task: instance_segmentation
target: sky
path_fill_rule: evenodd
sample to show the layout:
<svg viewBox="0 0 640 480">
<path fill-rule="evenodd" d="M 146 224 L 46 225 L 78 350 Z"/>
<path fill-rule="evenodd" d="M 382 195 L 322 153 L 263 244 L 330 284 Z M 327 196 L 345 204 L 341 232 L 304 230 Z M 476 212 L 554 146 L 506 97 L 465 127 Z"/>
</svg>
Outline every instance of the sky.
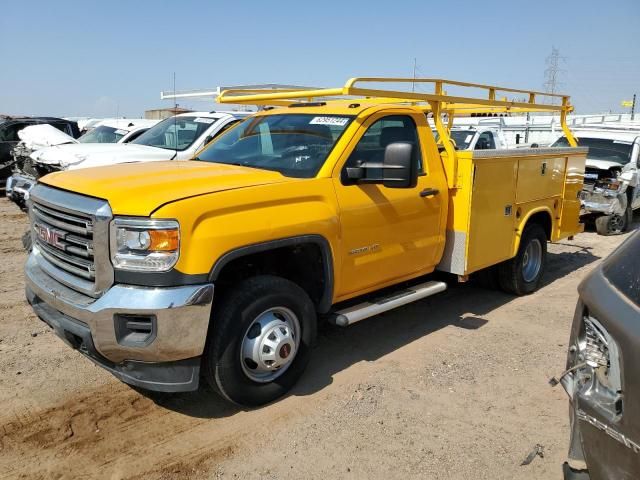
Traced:
<svg viewBox="0 0 640 480">
<path fill-rule="evenodd" d="M 23 0 L 4 3 L 0 20 L 0 113 L 89 117 L 142 116 L 145 109 L 172 107 L 172 101 L 160 100 L 160 90 L 172 90 L 174 71 L 177 90 L 214 88 L 220 85 L 271 83 L 335 87 L 354 76 L 412 76 L 415 62 L 417 76 L 444 78 L 527 89 L 544 89 L 546 60 L 554 46 L 561 54 L 558 91 L 570 94 L 577 114 L 629 111 L 619 103 L 640 93 L 640 0 L 533 0 L 353 1 L 193 1 L 77 1 Z M 205 110 L 215 109 L 213 99 L 178 101 L 182 107 Z"/>
</svg>

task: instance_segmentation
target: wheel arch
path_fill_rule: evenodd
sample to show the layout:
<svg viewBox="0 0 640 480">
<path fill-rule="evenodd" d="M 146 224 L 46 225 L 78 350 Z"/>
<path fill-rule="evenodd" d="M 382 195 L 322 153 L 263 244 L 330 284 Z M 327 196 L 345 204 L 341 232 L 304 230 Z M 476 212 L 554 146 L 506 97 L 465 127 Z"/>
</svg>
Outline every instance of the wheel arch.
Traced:
<svg viewBox="0 0 640 480">
<path fill-rule="evenodd" d="M 310 296 L 314 302 L 319 313 L 328 313 L 333 302 L 334 280 L 334 269 L 332 249 L 329 242 L 324 236 L 317 234 L 311 234 L 284 238 L 262 242 L 234 249 L 223 254 L 214 264 L 209 274 L 209 280 L 215 283 L 219 280 L 235 265 L 246 265 L 247 261 L 256 260 L 260 261 L 272 254 L 280 255 L 302 248 L 311 246 L 317 248 L 322 269 L 322 279 L 319 279 L 321 286 L 311 288 L 314 292 L 309 292 L 310 286 L 299 285 L 310 294 Z M 284 277 L 294 280 L 289 276 Z M 275 274 L 279 272 L 269 272 Z"/>
<path fill-rule="evenodd" d="M 553 217 L 551 209 L 545 206 L 535 208 L 527 212 L 520 222 L 514 244 L 514 256 L 516 255 L 520 246 L 522 234 L 527 226 L 531 224 L 537 224 L 541 225 L 545 232 L 548 241 L 551 241 L 554 226 Z"/>
</svg>

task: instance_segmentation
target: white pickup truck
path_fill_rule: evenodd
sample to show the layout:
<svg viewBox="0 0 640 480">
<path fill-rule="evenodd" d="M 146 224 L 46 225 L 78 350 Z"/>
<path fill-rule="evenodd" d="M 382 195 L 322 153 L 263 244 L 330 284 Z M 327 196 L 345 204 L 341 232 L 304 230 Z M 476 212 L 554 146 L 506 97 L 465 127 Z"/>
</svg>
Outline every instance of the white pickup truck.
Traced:
<svg viewBox="0 0 640 480">
<path fill-rule="evenodd" d="M 471 150 L 494 149 L 508 149 L 505 137 L 498 127 L 492 126 L 481 126 L 453 126 L 450 132 L 450 138 L 454 141 L 456 150 Z M 434 132 L 437 141 L 437 133 Z"/>
<path fill-rule="evenodd" d="M 39 178 L 51 172 L 126 163 L 171 160 L 187 160 L 193 158 L 196 152 L 215 137 L 252 112 L 192 112 L 177 115 L 164 120 L 150 128 L 130 143 L 81 143 L 58 145 L 35 151 L 30 156 L 32 164 L 29 172 L 14 180 L 13 185 L 19 186 L 6 194 L 20 206 L 24 205 L 30 190 Z M 87 135 L 93 135 L 100 127 L 90 131 Z"/>
<path fill-rule="evenodd" d="M 628 230 L 633 218 L 633 211 L 640 208 L 640 131 L 602 129 L 575 129 L 574 134 L 580 146 L 590 148 L 587 155 L 583 190 L 581 194 L 581 217 L 587 222 L 594 222 L 597 232 L 602 235 L 618 234 Z M 558 147 L 569 145 L 564 135 L 551 146 Z"/>
</svg>

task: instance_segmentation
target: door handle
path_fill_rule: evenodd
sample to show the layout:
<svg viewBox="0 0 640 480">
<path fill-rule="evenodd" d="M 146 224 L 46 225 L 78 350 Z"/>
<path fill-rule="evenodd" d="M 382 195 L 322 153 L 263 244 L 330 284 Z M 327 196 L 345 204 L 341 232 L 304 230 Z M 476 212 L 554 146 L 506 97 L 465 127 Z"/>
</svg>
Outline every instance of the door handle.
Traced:
<svg viewBox="0 0 640 480">
<path fill-rule="evenodd" d="M 423 198 L 437 195 L 439 192 L 439 190 L 438 189 L 430 188 L 425 188 L 418 194 Z"/>
</svg>

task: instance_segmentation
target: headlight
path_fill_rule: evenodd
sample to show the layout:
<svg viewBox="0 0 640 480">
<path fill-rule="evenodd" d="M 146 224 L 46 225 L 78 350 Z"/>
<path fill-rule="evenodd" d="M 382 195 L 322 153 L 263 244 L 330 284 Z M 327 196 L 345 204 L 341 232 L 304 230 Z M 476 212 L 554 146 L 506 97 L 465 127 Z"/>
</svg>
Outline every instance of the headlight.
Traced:
<svg viewBox="0 0 640 480">
<path fill-rule="evenodd" d="M 117 218 L 112 221 L 110 242 L 111 248 L 111 257 L 114 268 L 122 270 L 156 272 L 170 270 L 177 262 L 179 255 L 179 223 L 174 220 L 162 220 L 138 218 Z"/>
<path fill-rule="evenodd" d="M 576 391 L 584 401 L 588 401 L 592 406 L 611 419 L 619 417 L 623 413 L 622 394 L 621 359 L 618 345 L 602 324 L 590 315 L 584 315 L 583 324 L 577 342 L 577 363 L 583 365 L 576 373 Z"/>
<path fill-rule="evenodd" d="M 602 189 L 616 192 L 620 189 L 621 185 L 621 182 L 617 179 L 607 179 L 597 183 L 597 187 L 601 188 Z"/>
</svg>

